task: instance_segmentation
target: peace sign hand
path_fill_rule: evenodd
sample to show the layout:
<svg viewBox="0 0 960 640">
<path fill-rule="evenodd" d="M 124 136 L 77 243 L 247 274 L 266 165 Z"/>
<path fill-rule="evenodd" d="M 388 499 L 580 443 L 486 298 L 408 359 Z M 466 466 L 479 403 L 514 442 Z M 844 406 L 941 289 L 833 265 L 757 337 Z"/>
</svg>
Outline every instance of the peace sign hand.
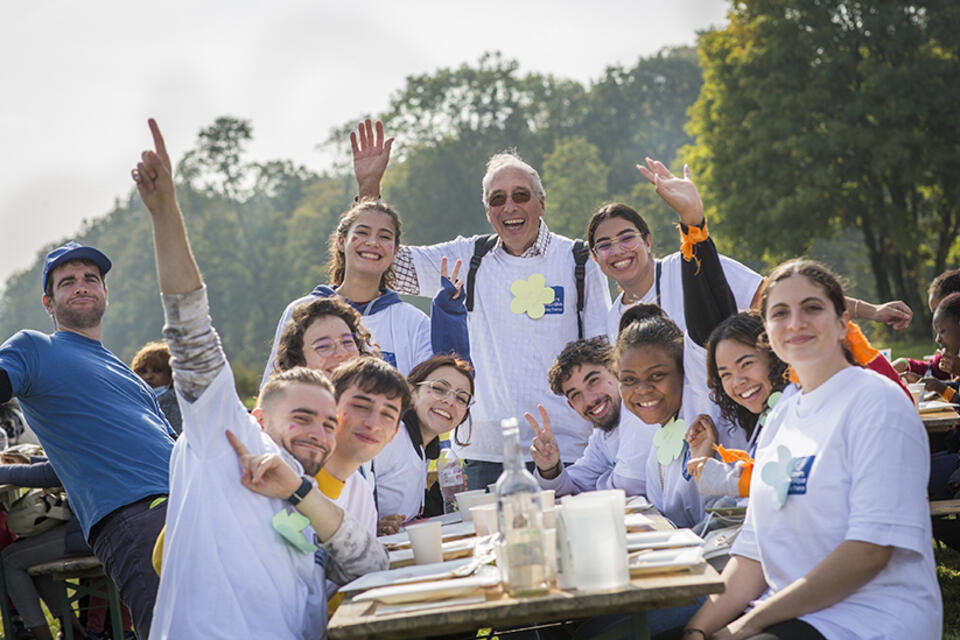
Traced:
<svg viewBox="0 0 960 640">
<path fill-rule="evenodd" d="M 448 259 L 444 256 L 441 260 L 441 278 L 450 282 L 458 290 L 451 297 L 451 299 L 458 299 L 462 291 L 463 281 L 457 278 L 457 277 L 462 265 L 462 260 L 459 259 L 455 262 L 452 274 L 448 275 Z"/>
<path fill-rule="evenodd" d="M 369 118 L 358 125 L 357 132 L 350 132 L 350 138 L 353 154 L 355 176 L 358 184 L 358 193 L 361 200 L 367 198 L 378 198 L 380 194 L 380 185 L 389 161 L 392 145 L 394 141 L 393 136 L 384 141 L 383 123 L 378 120 L 375 126 L 376 133 L 374 137 L 374 126 Z"/>
<path fill-rule="evenodd" d="M 537 420 L 531 413 L 527 412 L 524 416 L 535 433 L 530 450 L 532 457 L 542 476 L 546 479 L 554 479 L 560 472 L 555 470 L 560 461 L 559 447 L 551 428 L 551 422 L 548 414 L 543 405 L 537 405 L 543 424 L 542 430 Z"/>
<path fill-rule="evenodd" d="M 691 172 L 688 165 L 684 164 L 684 178 L 676 178 L 662 162 L 646 157 L 647 167 L 637 163 L 637 168 L 648 181 L 655 186 L 656 193 L 672 208 L 677 212 L 681 223 L 690 226 L 700 226 L 704 220 L 703 204 L 698 191 L 691 178 Z"/>
<path fill-rule="evenodd" d="M 247 448 L 230 430 L 226 430 L 226 436 L 238 456 L 242 468 L 241 483 L 248 489 L 256 493 L 273 498 L 287 499 L 299 488 L 301 480 L 295 471 L 277 454 L 251 454 Z"/>
<path fill-rule="evenodd" d="M 155 120 L 151 117 L 148 122 L 153 139 L 155 150 L 144 150 L 141 155 L 141 160 L 131 172 L 132 177 L 137 186 L 141 198 L 148 209 L 153 216 L 169 214 L 176 211 L 175 190 L 170 159 L 165 147 L 164 139 Z"/>
</svg>

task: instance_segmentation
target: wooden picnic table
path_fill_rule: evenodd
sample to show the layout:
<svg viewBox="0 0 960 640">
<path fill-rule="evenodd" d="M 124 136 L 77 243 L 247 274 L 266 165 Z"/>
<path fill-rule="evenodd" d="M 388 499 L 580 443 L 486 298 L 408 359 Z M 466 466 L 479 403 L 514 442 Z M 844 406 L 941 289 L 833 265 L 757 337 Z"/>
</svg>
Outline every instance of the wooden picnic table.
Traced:
<svg viewBox="0 0 960 640">
<path fill-rule="evenodd" d="M 952 426 L 960 422 L 960 415 L 955 411 L 951 409 L 946 409 L 941 411 L 930 413 L 921 413 L 920 417 L 928 433 L 940 433 L 949 431 Z"/>
<path fill-rule="evenodd" d="M 512 627 L 533 623 L 546 623 L 613 614 L 635 613 L 693 603 L 699 596 L 721 592 L 723 585 L 718 573 L 705 563 L 688 571 L 647 575 L 632 578 L 629 586 L 618 590 L 589 593 L 552 589 L 545 595 L 515 598 L 510 596 L 499 586 L 484 590 L 485 602 L 446 605 L 438 609 L 426 609 L 386 614 L 375 614 L 376 603 L 367 601 L 353 602 L 350 597 L 339 607 L 329 622 L 327 635 L 333 640 L 343 639 L 447 637 L 455 633 L 472 631 L 484 627 Z M 661 514 L 648 513 L 659 531 L 673 528 Z"/>
</svg>

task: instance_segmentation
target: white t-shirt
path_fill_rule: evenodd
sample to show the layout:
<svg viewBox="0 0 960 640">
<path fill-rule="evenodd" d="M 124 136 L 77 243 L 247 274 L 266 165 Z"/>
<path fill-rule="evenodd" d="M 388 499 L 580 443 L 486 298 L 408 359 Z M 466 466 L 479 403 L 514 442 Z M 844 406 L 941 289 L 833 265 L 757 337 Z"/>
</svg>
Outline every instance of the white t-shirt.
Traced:
<svg viewBox="0 0 960 640">
<path fill-rule="evenodd" d="M 545 255 L 525 258 L 510 255 L 499 245 L 484 257 L 476 274 L 473 311 L 467 314 L 471 356 L 476 372 L 476 403 L 471 409 L 473 428 L 470 445 L 463 447 L 452 444 L 459 458 L 500 462 L 503 455 L 499 421 L 513 416 L 519 419 L 521 444 L 527 459 L 534 433 L 522 417 L 525 411 L 537 415 L 537 405 L 542 403 L 558 425 L 554 430 L 563 461 L 573 462 L 581 456 L 593 426 L 574 412 L 563 397 L 552 394 L 547 381 L 547 373 L 554 360 L 567 343 L 578 338 L 573 243 L 569 238 L 553 234 Z M 475 238 L 459 237 L 453 241 L 425 247 L 409 246 L 423 295 L 434 295 L 436 287 L 426 291 L 424 283 L 440 283 L 440 259 L 446 256 L 451 263 L 459 259 L 467 266 L 474 252 Z M 610 299 L 606 281 L 594 260 L 587 260 L 584 286 L 584 338 L 605 335 Z M 511 311 L 512 285 L 519 280 L 526 281 L 534 274 L 542 274 L 547 287 L 555 288 L 555 301 L 546 307 L 546 313 L 537 319 Z"/>
<path fill-rule="evenodd" d="M 366 528 L 376 536 L 378 518 L 373 493 L 370 483 L 358 470 L 349 476 L 339 496 L 333 502 L 359 522 L 360 526 Z"/>
<path fill-rule="evenodd" d="M 193 404 L 180 397 L 184 430 L 175 445 L 170 463 L 170 490 L 161 577 L 150 634 L 151 638 L 222 638 L 259 637 L 300 639 L 325 637 L 326 599 L 316 572 L 324 569 L 315 563 L 315 553 L 302 553 L 284 541 L 272 527 L 272 518 L 278 512 L 292 509 L 286 502 L 257 494 L 241 486 L 239 461 L 223 432 L 228 428 L 254 453 L 276 453 L 301 474 L 302 466 L 264 432 L 237 397 L 230 367 L 226 365 Z M 310 526 L 305 531 L 308 540 L 316 540 Z"/>
<path fill-rule="evenodd" d="M 395 303 L 378 310 L 375 300 L 371 312 L 362 314 L 361 325 L 369 331 L 374 341 L 380 348 L 383 359 L 396 367 L 405 377 L 415 365 L 433 356 L 431 333 L 430 318 L 416 307 L 406 302 Z M 320 299 L 320 296 L 310 294 L 293 301 L 285 309 L 278 323 L 272 348 L 261 383 L 261 387 L 265 384 L 274 367 L 280 339 L 284 329 L 292 317 L 294 309 L 302 303 Z M 393 291 L 384 295 L 396 295 Z"/>
<path fill-rule="evenodd" d="M 677 251 L 661 259 L 661 287 L 660 305 L 668 317 L 676 323 L 682 331 L 686 331 L 686 324 L 683 297 L 682 272 L 682 255 Z M 720 259 L 726 279 L 735 298 L 739 310 L 748 309 L 764 277 L 733 259 L 721 255 Z M 616 344 L 620 319 L 626 307 L 623 303 L 623 292 L 614 300 L 607 319 L 607 334 L 611 344 Z M 655 282 L 640 301 L 644 303 L 657 303 Z"/>
<path fill-rule="evenodd" d="M 623 488 L 628 495 L 646 495 L 646 464 L 656 431 L 660 425 L 648 425 L 642 421 L 623 404 L 621 404 L 620 441 L 615 457 L 613 475 L 616 488 Z"/>
<path fill-rule="evenodd" d="M 405 521 L 417 518 L 423 507 L 428 461 L 417 453 L 417 447 L 413 442 L 405 423 L 402 423 L 396 435 L 374 459 L 374 467 L 376 474 L 376 487 L 377 511 L 381 517 L 393 514 L 404 514 Z"/>
<path fill-rule="evenodd" d="M 942 605 L 931 545 L 931 524 L 926 492 L 930 463 L 928 438 L 915 409 L 893 382 L 875 372 L 848 366 L 812 391 L 778 402 L 767 421 L 778 428 L 761 432 L 745 525 L 731 552 L 761 562 L 768 589 L 761 600 L 802 578 L 845 540 L 856 540 L 895 548 L 887 566 L 871 581 L 846 598 L 826 608 L 800 617 L 830 640 L 901 639 L 932 640 L 941 637 Z M 775 489 L 764 480 L 765 465 L 778 461 L 783 446 L 792 460 L 788 494 L 783 508 L 775 509 Z"/>
</svg>

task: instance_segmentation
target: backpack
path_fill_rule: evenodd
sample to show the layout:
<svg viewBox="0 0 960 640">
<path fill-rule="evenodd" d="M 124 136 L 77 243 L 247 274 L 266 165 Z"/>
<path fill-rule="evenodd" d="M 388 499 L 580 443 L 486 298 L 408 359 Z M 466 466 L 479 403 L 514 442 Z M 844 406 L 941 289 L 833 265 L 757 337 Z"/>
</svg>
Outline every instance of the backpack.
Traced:
<svg viewBox="0 0 960 640">
<path fill-rule="evenodd" d="M 582 314 L 585 294 L 585 265 L 590 253 L 589 247 L 583 239 L 575 239 L 572 251 L 575 263 L 574 275 L 576 284 L 577 302 L 578 339 L 584 339 Z M 470 261 L 466 283 L 466 307 L 468 311 L 473 311 L 474 301 L 474 288 L 476 273 L 482 259 L 497 243 L 498 237 L 495 233 L 485 236 L 480 236 L 475 240 L 474 253 Z"/>
<path fill-rule="evenodd" d="M 7 513 L 7 527 L 19 537 L 27 537 L 39 534 L 70 520 L 72 515 L 68 505 L 66 495 L 61 487 L 42 489 L 38 488 L 30 489 L 27 493 L 12 504 Z"/>
</svg>

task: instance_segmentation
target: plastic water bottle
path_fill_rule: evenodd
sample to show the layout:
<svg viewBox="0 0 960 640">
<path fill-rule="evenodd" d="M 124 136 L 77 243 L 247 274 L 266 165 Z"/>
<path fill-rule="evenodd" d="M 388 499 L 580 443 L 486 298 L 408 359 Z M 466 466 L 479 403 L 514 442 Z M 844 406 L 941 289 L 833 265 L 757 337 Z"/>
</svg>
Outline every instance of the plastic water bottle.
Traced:
<svg viewBox="0 0 960 640">
<path fill-rule="evenodd" d="M 465 476 L 463 472 L 460 460 L 452 449 L 449 441 L 442 441 L 441 450 L 437 462 L 437 473 L 444 504 L 444 513 L 450 513 L 457 510 L 455 495 L 467 490 Z"/>
<path fill-rule="evenodd" d="M 502 541 L 501 557 L 504 562 L 500 565 L 502 582 L 510 595 L 527 595 L 547 591 L 549 577 L 546 558 L 539 484 L 534 477 L 526 470 L 521 453 L 518 420 L 514 418 L 506 418 L 501 423 L 504 451 L 503 460 L 504 470 L 496 485 L 499 525 Z"/>
</svg>

